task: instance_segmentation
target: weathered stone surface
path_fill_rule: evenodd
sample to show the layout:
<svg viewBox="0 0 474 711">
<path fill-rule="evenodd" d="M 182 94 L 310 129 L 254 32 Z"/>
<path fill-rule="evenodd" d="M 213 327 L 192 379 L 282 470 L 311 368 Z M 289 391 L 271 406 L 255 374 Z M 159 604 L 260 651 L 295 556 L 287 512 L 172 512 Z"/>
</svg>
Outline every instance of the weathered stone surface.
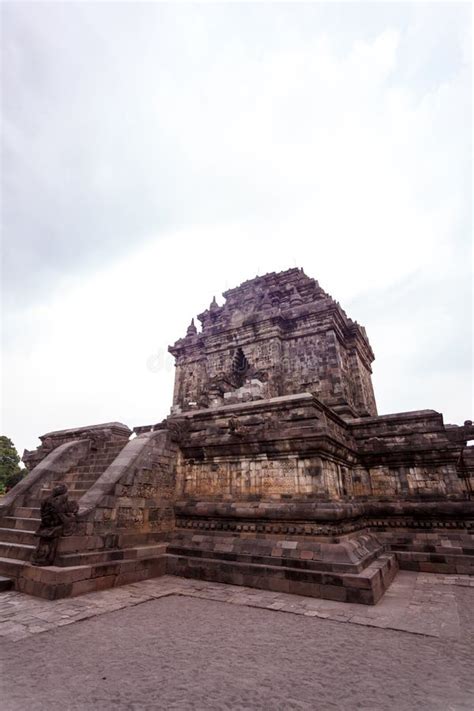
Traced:
<svg viewBox="0 0 474 711">
<path fill-rule="evenodd" d="M 32 451 L 25 450 L 22 459 L 28 470 L 32 470 L 52 451 L 63 443 L 79 440 L 86 440 L 90 442 L 91 457 L 88 462 L 88 468 L 100 466 L 106 461 L 111 459 L 120 450 L 131 435 L 131 430 L 124 424 L 116 422 L 50 432 L 39 437 L 41 444 L 36 450 Z"/>
<path fill-rule="evenodd" d="M 364 329 L 347 317 L 340 305 L 321 289 L 318 282 L 308 277 L 300 269 L 291 269 L 286 272 L 258 277 L 224 293 L 227 302 L 220 308 L 215 301 L 198 317 L 202 325 L 202 332 L 190 331 L 170 348 L 177 361 L 177 365 L 173 405 L 175 413 L 228 402 L 241 402 L 309 391 L 338 412 L 356 415 L 377 414 L 371 379 L 371 363 L 374 357 Z"/>
<path fill-rule="evenodd" d="M 375 603 L 390 584 L 399 567 L 423 572 L 474 573 L 474 448 L 467 443 L 474 438 L 473 422 L 445 426 L 442 415 L 432 409 L 377 416 L 371 377 L 372 351 L 364 328 L 349 319 L 338 303 L 299 269 L 257 277 L 226 293 L 223 307 L 215 301 L 199 316 L 201 332 L 192 321 L 184 337 L 169 348 L 176 359 L 176 378 L 171 416 L 158 423 L 134 428 L 135 439 L 125 425 L 114 423 L 46 434 L 37 452 L 24 454 L 32 473 L 8 494 L 0 516 L 0 573 L 14 580 L 17 589 L 52 599 L 97 590 L 170 572 L 180 575 L 348 602 Z M 79 507 L 78 527 L 73 536 L 59 538 L 55 566 L 38 569 L 29 564 L 42 501 L 58 483 L 65 484 Z"/>
</svg>

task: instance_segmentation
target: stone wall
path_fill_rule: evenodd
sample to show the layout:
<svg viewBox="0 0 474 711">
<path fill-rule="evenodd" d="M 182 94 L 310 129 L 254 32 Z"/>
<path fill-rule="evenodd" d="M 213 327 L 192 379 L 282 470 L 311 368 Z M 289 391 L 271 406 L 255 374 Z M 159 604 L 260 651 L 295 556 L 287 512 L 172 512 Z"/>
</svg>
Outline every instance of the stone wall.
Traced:
<svg viewBox="0 0 474 711">
<path fill-rule="evenodd" d="M 88 538 L 87 546 L 98 548 L 130 545 L 135 542 L 159 540 L 174 528 L 174 510 L 176 462 L 176 446 L 172 443 L 168 431 L 163 431 L 145 433 L 131 440 L 95 484 L 80 500 L 81 534 L 65 542 L 62 549 L 74 550 L 83 545 L 82 534 Z"/>
<path fill-rule="evenodd" d="M 177 477 L 177 498 L 239 500 L 252 499 L 296 499 L 312 498 L 316 500 L 387 499 L 461 499 L 467 497 L 471 471 L 469 448 L 464 448 L 464 461 L 460 459 L 461 444 L 453 441 L 453 431 L 445 428 L 441 415 L 433 411 L 422 411 L 372 418 L 342 419 L 308 393 L 195 411 L 183 417 L 180 426 L 183 430 Z"/>
<path fill-rule="evenodd" d="M 461 447 L 459 443 L 454 443 L 450 432 L 444 425 L 442 415 L 432 410 L 425 410 L 354 420 L 349 423 L 350 429 L 357 443 L 358 455 L 361 466 L 358 470 L 359 475 L 365 468 L 370 480 L 370 496 L 377 497 L 412 498 L 464 498 L 467 492 L 465 483 L 461 475 L 460 460 Z"/>
<path fill-rule="evenodd" d="M 200 462 L 181 460 L 178 466 L 177 497 L 232 500 L 281 499 L 345 500 L 375 498 L 390 499 L 407 498 L 464 498 L 465 491 L 462 480 L 454 467 L 392 467 L 380 466 L 367 469 L 360 467 L 351 467 L 323 457 L 300 458 L 294 457 L 272 459 L 263 454 Z"/>
<path fill-rule="evenodd" d="M 250 500 L 258 498 L 277 499 L 306 498 L 339 500 L 343 495 L 343 477 L 340 464 L 320 457 L 300 458 L 296 456 L 272 458 L 263 454 L 251 456 L 243 456 L 224 459 L 216 458 L 211 461 L 200 462 L 188 461 L 180 457 L 178 468 L 177 485 L 177 498 L 239 500 Z"/>
</svg>

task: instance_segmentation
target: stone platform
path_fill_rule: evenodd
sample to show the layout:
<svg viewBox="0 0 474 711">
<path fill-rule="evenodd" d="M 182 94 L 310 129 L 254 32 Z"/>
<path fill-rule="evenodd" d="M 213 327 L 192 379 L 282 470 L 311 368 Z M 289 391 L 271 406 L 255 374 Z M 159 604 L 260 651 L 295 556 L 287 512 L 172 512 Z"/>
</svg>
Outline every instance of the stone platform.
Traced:
<svg viewBox="0 0 474 711">
<path fill-rule="evenodd" d="M 290 593 L 341 601 L 374 604 L 380 599 L 396 575 L 398 567 L 395 555 L 384 553 L 383 547 L 372 534 L 356 536 L 338 543 L 290 540 L 241 538 L 229 536 L 220 536 L 176 534 L 168 547 L 168 572 L 174 575 Z"/>
<path fill-rule="evenodd" d="M 395 554 L 384 552 L 384 548 L 373 534 L 354 535 L 338 542 L 308 540 L 241 537 L 229 535 L 199 535 L 186 532 L 175 533 L 170 542 L 102 553 L 79 554 L 75 557 L 84 561 L 82 565 L 60 559 L 62 565 L 37 567 L 28 562 L 5 558 L 0 560 L 1 569 L 9 575 L 17 590 L 49 599 L 69 597 L 168 574 L 322 598 L 366 604 L 375 604 L 387 589 L 399 570 Z M 95 560 L 94 556 L 107 557 L 107 560 Z"/>
</svg>

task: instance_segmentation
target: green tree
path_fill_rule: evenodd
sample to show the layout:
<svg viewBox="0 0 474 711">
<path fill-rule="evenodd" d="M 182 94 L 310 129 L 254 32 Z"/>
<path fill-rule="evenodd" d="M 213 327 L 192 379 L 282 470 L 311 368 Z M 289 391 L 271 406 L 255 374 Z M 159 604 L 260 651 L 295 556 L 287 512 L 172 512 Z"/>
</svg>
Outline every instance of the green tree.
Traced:
<svg viewBox="0 0 474 711">
<path fill-rule="evenodd" d="M 11 439 L 5 436 L 0 436 L 0 489 L 2 491 L 18 482 L 27 473 L 25 469 L 19 467 L 20 457 Z"/>
</svg>

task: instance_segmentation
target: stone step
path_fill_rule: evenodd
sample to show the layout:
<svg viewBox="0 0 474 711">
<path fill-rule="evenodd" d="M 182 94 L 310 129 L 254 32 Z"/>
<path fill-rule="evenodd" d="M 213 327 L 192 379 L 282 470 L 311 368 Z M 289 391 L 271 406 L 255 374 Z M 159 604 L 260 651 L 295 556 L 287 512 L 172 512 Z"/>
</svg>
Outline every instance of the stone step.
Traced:
<svg viewBox="0 0 474 711">
<path fill-rule="evenodd" d="M 307 560 L 299 558 L 286 558 L 279 556 L 274 556 L 251 553 L 242 553 L 218 551 L 211 549 L 199 549 L 171 543 L 168 548 L 168 553 L 175 555 L 226 561 L 235 561 L 241 563 L 287 567 L 295 569 L 325 572 L 333 571 L 353 573 L 359 573 L 363 566 L 359 566 L 344 564 L 332 564 L 322 561 Z"/>
<path fill-rule="evenodd" d="M 26 531 L 18 529 L 12 528 L 0 528 L 0 543 L 10 543 L 27 544 L 36 545 L 37 540 L 33 531 Z"/>
<path fill-rule="evenodd" d="M 61 481 L 55 482 L 55 484 L 63 483 L 68 486 L 76 481 L 80 480 L 89 481 L 95 481 L 102 475 L 99 473 L 87 472 L 83 472 L 79 474 L 75 473 L 76 474 L 69 474 L 63 477 L 62 477 Z"/>
<path fill-rule="evenodd" d="M 34 550 L 36 546 L 32 545 L 13 543 L 8 543 L 0 542 L 0 558 L 7 558 L 26 561 L 29 561 Z"/>
<path fill-rule="evenodd" d="M 76 500 L 80 498 L 88 491 L 90 487 L 82 488 L 69 489 L 68 493 L 68 497 L 72 499 Z M 39 502 L 41 502 L 45 499 L 51 495 L 52 490 L 43 490 L 40 495 Z"/>
<path fill-rule="evenodd" d="M 8 577 L 14 579 L 18 578 L 25 566 L 28 565 L 26 562 L 18 559 L 0 557 L 0 575 Z"/>
<path fill-rule="evenodd" d="M 46 494 L 45 496 L 40 499 L 30 501 L 28 505 L 35 508 L 37 512 L 36 514 L 39 518 L 40 512 L 40 508 L 42 503 L 50 494 Z M 86 492 L 86 490 L 82 489 L 75 492 L 70 492 L 67 497 L 71 500 L 78 501 Z"/>
<path fill-rule="evenodd" d="M 13 580 L 9 578 L 2 576 L 0 576 L 0 592 L 8 591 L 9 590 L 13 588 Z"/>
<path fill-rule="evenodd" d="M 13 517 L 28 518 L 32 517 L 35 518 L 39 518 L 40 514 L 40 507 L 24 506 L 19 506 L 12 509 L 11 513 Z"/>
<path fill-rule="evenodd" d="M 62 567 L 76 566 L 88 564 L 92 564 L 114 561 L 148 558 L 165 554 L 167 549 L 167 543 L 162 543 L 158 544 L 144 545 L 125 549 L 110 549 L 99 551 L 74 553 L 59 555 L 58 560 L 58 565 Z"/>
<path fill-rule="evenodd" d="M 397 550 L 394 546 L 400 569 L 422 572 L 449 574 L 459 574 L 474 575 L 474 555 L 465 555 L 457 553 L 453 554 L 448 548 L 442 553 L 430 553 L 415 551 L 403 551 Z"/>
<path fill-rule="evenodd" d="M 67 486 L 69 494 L 72 490 L 80 489 L 88 489 L 98 480 L 94 479 L 79 479 L 69 482 L 64 481 L 59 483 L 63 483 Z M 56 485 L 55 483 L 53 487 L 48 484 L 41 488 L 41 494 L 42 496 L 47 493 L 49 495 L 53 489 Z"/>
<path fill-rule="evenodd" d="M 63 567 L 53 566 L 33 566 L 28 562 L 12 558 L 6 558 L 0 557 L 0 575 L 14 579 L 16 590 L 48 599 L 55 599 L 74 596 L 94 591 L 122 585 L 163 575 L 166 573 L 167 555 L 155 555 L 150 557 L 138 557 L 87 565 Z"/>
<path fill-rule="evenodd" d="M 87 481 L 81 481 L 75 482 L 70 485 L 68 485 L 68 496 L 72 493 L 77 490 L 84 490 L 88 491 L 95 483 L 95 480 L 89 482 Z"/>
<path fill-rule="evenodd" d="M 156 546 L 137 546 L 134 551 L 122 551 L 127 557 L 121 560 L 112 560 L 83 565 L 36 567 L 26 561 L 7 557 L 0 557 L 0 574 L 15 579 L 15 588 L 26 593 L 50 599 L 72 596 L 151 578 L 167 573 L 181 576 L 318 597 L 333 600 L 371 604 L 377 602 L 395 575 L 398 568 L 394 554 L 383 554 L 360 574 L 338 573 L 296 569 L 292 567 L 252 563 L 174 554 L 157 554 Z"/>
<path fill-rule="evenodd" d="M 238 562 L 219 559 L 175 555 L 168 551 L 166 568 L 167 574 L 185 577 L 270 590 L 276 592 L 282 592 L 338 601 L 370 605 L 376 604 L 391 583 L 398 570 L 398 565 L 394 554 L 383 554 L 360 574 L 350 574 L 329 572 L 325 573 L 309 570 L 298 570 L 292 567 Z"/>
<path fill-rule="evenodd" d="M 22 517 L 6 516 L 1 519 L 0 524 L 0 532 L 2 528 L 13 528 L 21 530 L 31 531 L 35 532 L 38 528 L 42 519 L 34 517 Z"/>
<path fill-rule="evenodd" d="M 360 573 L 383 552 L 383 547 L 376 541 L 371 550 L 362 546 L 358 548 L 341 545 L 318 544 L 310 541 L 300 542 L 283 539 L 277 540 L 250 538 L 242 539 L 238 538 L 206 535 L 192 535 L 177 533 L 168 546 L 168 553 L 193 557 L 203 557 L 217 560 L 246 562 L 264 565 L 288 567 L 303 570 L 344 573 Z"/>
</svg>

